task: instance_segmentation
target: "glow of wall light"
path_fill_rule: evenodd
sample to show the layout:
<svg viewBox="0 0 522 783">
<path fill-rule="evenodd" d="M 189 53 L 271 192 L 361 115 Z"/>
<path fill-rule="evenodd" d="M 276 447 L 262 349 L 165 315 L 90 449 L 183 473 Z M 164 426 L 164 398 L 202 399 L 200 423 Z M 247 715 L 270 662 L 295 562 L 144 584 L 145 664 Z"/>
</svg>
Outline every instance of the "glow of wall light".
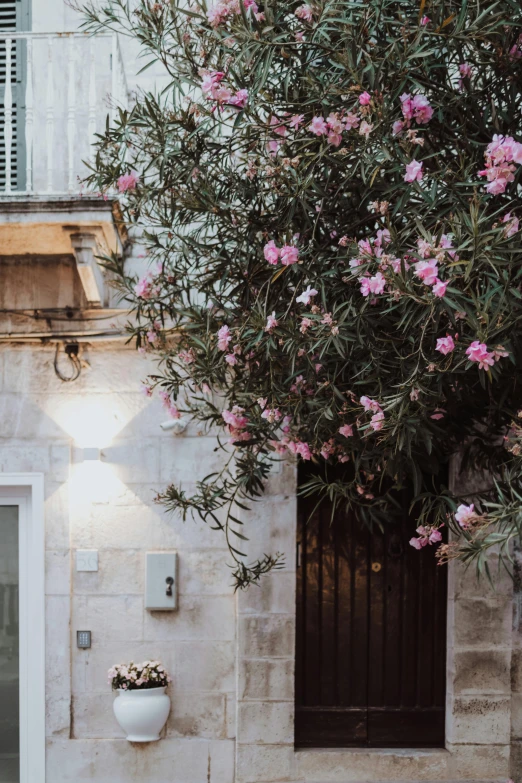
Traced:
<svg viewBox="0 0 522 783">
<path fill-rule="evenodd" d="M 111 465 L 106 463 L 101 460 L 87 460 L 73 465 L 70 478 L 70 504 L 72 508 L 76 508 L 83 511 L 93 504 L 107 503 L 125 492 L 125 486 L 117 476 Z"/>
<path fill-rule="evenodd" d="M 76 447 L 83 448 L 106 448 L 118 434 L 136 414 L 136 410 L 125 409 L 119 398 L 115 395 L 84 395 L 80 394 L 69 397 L 64 395 L 59 399 L 53 398 L 46 407 L 45 413 L 57 423 L 73 440 Z"/>
</svg>

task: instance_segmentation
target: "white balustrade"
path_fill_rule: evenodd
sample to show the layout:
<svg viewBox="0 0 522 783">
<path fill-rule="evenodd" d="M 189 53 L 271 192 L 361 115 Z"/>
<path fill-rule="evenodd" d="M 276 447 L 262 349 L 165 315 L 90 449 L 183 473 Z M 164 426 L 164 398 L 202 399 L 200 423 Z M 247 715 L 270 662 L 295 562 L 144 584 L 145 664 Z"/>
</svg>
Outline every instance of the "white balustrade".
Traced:
<svg viewBox="0 0 522 783">
<path fill-rule="evenodd" d="M 104 34 L 90 37 L 83 33 L 0 33 L 0 41 L 5 44 L 6 70 L 3 113 L 0 117 L 0 145 L 4 144 L 5 162 L 4 180 L 0 179 L 0 200 L 26 195 L 37 196 L 74 196 L 82 193 L 81 180 L 89 173 L 86 163 L 94 160 L 93 144 L 96 134 L 104 131 L 107 113 L 113 118 L 119 107 L 128 107 L 128 90 L 120 47 L 116 35 Z"/>
</svg>

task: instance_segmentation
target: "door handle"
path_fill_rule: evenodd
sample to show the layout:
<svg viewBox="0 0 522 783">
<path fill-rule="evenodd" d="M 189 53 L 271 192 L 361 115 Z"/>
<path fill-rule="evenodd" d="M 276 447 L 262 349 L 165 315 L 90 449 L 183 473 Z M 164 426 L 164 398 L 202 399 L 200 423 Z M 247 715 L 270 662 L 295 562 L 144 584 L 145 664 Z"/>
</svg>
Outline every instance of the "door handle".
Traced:
<svg viewBox="0 0 522 783">
<path fill-rule="evenodd" d="M 174 581 L 173 577 L 168 576 L 165 581 L 167 585 L 166 594 L 168 597 L 172 597 L 172 588 Z"/>
</svg>

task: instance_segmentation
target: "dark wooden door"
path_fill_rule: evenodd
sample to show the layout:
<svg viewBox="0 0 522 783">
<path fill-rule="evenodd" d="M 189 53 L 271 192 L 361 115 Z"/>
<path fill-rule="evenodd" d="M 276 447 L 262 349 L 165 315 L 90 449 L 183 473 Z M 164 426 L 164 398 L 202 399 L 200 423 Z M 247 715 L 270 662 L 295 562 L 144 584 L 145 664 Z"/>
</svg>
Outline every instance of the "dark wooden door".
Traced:
<svg viewBox="0 0 522 783">
<path fill-rule="evenodd" d="M 446 568 L 436 565 L 433 546 L 418 551 L 407 543 L 414 533 L 415 523 L 404 514 L 404 520 L 387 526 L 383 534 L 376 528 L 371 532 L 352 515 L 336 512 L 332 523 L 331 506 L 325 503 L 309 518 L 315 503 L 313 499 L 300 498 L 298 535 L 295 741 L 297 747 L 431 747 L 444 745 L 446 645 Z"/>
</svg>

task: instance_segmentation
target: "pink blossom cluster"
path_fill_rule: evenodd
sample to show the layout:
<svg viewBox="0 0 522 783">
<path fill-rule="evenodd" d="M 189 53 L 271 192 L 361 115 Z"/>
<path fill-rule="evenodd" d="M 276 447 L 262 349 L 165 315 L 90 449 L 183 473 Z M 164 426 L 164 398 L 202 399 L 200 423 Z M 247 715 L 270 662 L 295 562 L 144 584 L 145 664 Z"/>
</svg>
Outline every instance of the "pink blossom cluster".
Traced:
<svg viewBox="0 0 522 783">
<path fill-rule="evenodd" d="M 128 191 L 133 191 L 136 187 L 139 180 L 139 175 L 137 171 L 132 171 L 128 173 L 123 175 L 118 178 L 117 183 L 118 189 L 120 193 L 124 193 Z"/>
<path fill-rule="evenodd" d="M 515 61 L 522 58 L 522 33 L 518 38 L 516 43 L 513 45 L 509 51 L 509 58 L 513 61 Z"/>
<path fill-rule="evenodd" d="M 251 439 L 251 435 L 246 429 L 249 423 L 248 418 L 244 415 L 244 408 L 236 405 L 230 410 L 223 410 L 221 415 L 223 419 L 228 426 L 229 432 L 231 436 L 229 442 L 232 444 L 239 441 L 247 441 Z"/>
<path fill-rule="evenodd" d="M 229 325 L 224 325 L 219 329 L 217 333 L 218 341 L 218 350 L 223 351 L 228 350 L 228 346 L 232 339 L 232 335 L 228 326 Z"/>
<path fill-rule="evenodd" d="M 349 130 L 359 127 L 360 121 L 360 117 L 351 112 L 331 112 L 325 120 L 322 116 L 314 116 L 311 121 L 308 127 L 310 132 L 318 136 L 327 136 L 328 142 L 334 146 L 339 146 L 342 140 L 342 133 Z M 368 136 L 373 129 L 365 120 L 359 129 L 360 134 Z"/>
<path fill-rule="evenodd" d="M 432 293 L 439 298 L 444 296 L 448 285 L 448 281 L 442 281 L 439 277 L 439 263 L 443 263 L 446 259 L 446 254 L 453 260 L 458 260 L 458 256 L 453 248 L 452 239 L 447 235 L 443 234 L 439 240 L 433 237 L 431 243 L 421 237 L 417 242 L 418 252 L 422 259 L 414 264 L 415 271 L 414 274 L 426 285 L 432 287 Z"/>
<path fill-rule="evenodd" d="M 201 88 L 207 100 L 214 101 L 216 106 L 229 106 L 241 109 L 245 107 L 248 101 L 248 91 L 245 89 L 240 89 L 234 93 L 230 88 L 222 84 L 225 77 L 225 73 L 221 71 L 205 71 L 201 73 L 202 77 Z"/>
<path fill-rule="evenodd" d="M 435 350 L 439 352 L 444 355 L 447 355 L 453 351 L 455 347 L 454 339 L 449 335 L 445 337 L 437 339 Z"/>
<path fill-rule="evenodd" d="M 409 544 L 419 551 L 425 546 L 439 543 L 442 539 L 442 535 L 438 527 L 432 526 L 424 526 L 420 525 L 416 530 L 418 537 L 414 537 L 410 539 Z"/>
<path fill-rule="evenodd" d="M 147 300 L 160 294 L 160 288 L 150 271 L 142 277 L 134 287 L 134 291 L 137 297 Z"/>
<path fill-rule="evenodd" d="M 516 216 L 512 216 L 511 213 L 506 213 L 508 214 L 504 215 L 501 222 L 504 224 L 506 224 L 504 230 L 504 234 L 507 239 L 513 236 L 518 232 L 519 228 L 519 218 Z"/>
<path fill-rule="evenodd" d="M 455 514 L 455 518 L 457 522 L 462 529 L 469 529 L 479 517 L 476 513 L 474 509 L 474 504 L 468 505 L 462 504 L 459 505 Z"/>
<path fill-rule="evenodd" d="M 380 404 L 376 401 L 365 395 L 360 398 L 359 402 L 363 407 L 366 412 L 372 412 L 372 416 L 370 422 L 370 427 L 375 431 L 379 431 L 383 428 L 385 416 Z"/>
<path fill-rule="evenodd" d="M 273 240 L 270 240 L 264 247 L 264 256 L 269 264 L 276 265 L 280 259 L 283 266 L 288 266 L 297 263 L 299 259 L 299 253 L 298 248 L 293 245 L 286 244 L 282 247 L 278 248 Z"/>
<path fill-rule="evenodd" d="M 164 407 L 172 418 L 177 419 L 181 418 L 181 414 L 175 403 L 172 400 L 170 394 L 166 391 L 163 390 L 159 392 L 159 396 L 162 401 Z"/>
<path fill-rule="evenodd" d="M 488 351 L 486 344 L 475 339 L 466 350 L 466 354 L 470 362 L 478 363 L 479 368 L 486 371 L 500 359 L 509 355 L 502 346 L 498 346 L 492 351 Z"/>
<path fill-rule="evenodd" d="M 304 21 L 308 22 L 312 22 L 313 18 L 313 14 L 314 12 L 312 7 L 308 4 L 302 4 L 296 8 L 294 12 L 296 17 Z"/>
<path fill-rule="evenodd" d="M 267 407 L 267 398 L 259 398 L 257 401 L 258 405 L 262 408 L 261 418 L 267 420 L 270 424 L 280 421 L 282 417 L 282 414 L 278 408 L 271 408 Z"/>
<path fill-rule="evenodd" d="M 211 26 L 216 28 L 224 24 L 230 17 L 241 13 L 240 0 L 219 0 L 219 2 L 212 6 L 207 13 L 207 18 Z M 264 14 L 259 12 L 258 6 L 255 0 L 243 0 L 243 5 L 246 11 L 251 10 L 258 22 L 265 19 Z"/>
<path fill-rule="evenodd" d="M 394 122 L 393 127 L 393 134 L 398 135 L 406 128 L 410 128 L 413 121 L 420 125 L 429 123 L 433 115 L 433 109 L 425 95 L 420 94 L 412 97 L 409 93 L 404 93 L 400 98 L 402 106 L 403 120 Z"/>
<path fill-rule="evenodd" d="M 493 140 L 488 146 L 485 152 L 485 156 L 486 164 L 484 169 L 478 172 L 479 176 L 484 176 L 487 178 L 486 191 L 494 195 L 504 193 L 506 188 L 509 183 L 514 181 L 515 164 L 519 165 L 522 164 L 522 143 L 515 141 L 511 136 L 494 135 Z"/>
<path fill-rule="evenodd" d="M 464 62 L 459 65 L 459 72 L 460 76 L 459 83 L 459 89 L 462 90 L 464 89 L 464 79 L 471 79 L 473 71 L 471 67 L 468 63 Z"/>
</svg>

